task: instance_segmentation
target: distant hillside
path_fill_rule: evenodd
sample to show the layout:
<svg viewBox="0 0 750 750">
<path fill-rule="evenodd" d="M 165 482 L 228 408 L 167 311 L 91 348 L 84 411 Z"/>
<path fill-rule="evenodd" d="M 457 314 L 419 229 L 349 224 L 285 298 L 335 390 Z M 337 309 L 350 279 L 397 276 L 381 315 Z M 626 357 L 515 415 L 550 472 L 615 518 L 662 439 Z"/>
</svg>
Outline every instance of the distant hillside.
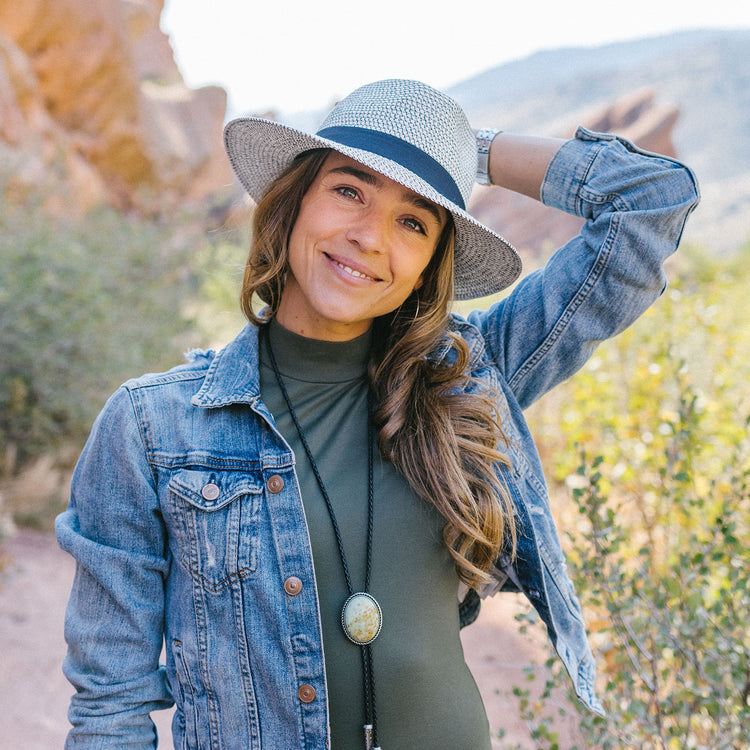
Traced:
<svg viewBox="0 0 750 750">
<path fill-rule="evenodd" d="M 599 47 L 550 50 L 492 69 L 447 91 L 462 104 L 474 125 L 492 125 L 512 131 L 554 135 L 570 135 L 573 126 L 592 112 L 639 89 L 653 89 L 658 103 L 676 106 L 681 111 L 672 135 L 677 154 L 697 172 L 704 200 L 689 223 L 686 239 L 700 242 L 716 252 L 732 251 L 750 239 L 750 29 L 737 31 L 695 31 Z"/>
</svg>

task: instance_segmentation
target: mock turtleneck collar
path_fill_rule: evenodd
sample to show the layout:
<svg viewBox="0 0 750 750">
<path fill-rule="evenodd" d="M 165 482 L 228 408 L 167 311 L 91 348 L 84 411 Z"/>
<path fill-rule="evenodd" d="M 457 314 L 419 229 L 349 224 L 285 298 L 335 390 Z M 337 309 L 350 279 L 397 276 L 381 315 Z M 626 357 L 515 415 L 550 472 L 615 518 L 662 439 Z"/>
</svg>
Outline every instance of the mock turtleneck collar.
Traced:
<svg viewBox="0 0 750 750">
<path fill-rule="evenodd" d="M 352 340 L 341 342 L 333 342 L 307 338 L 289 331 L 273 318 L 268 325 L 268 333 L 275 357 L 281 374 L 301 381 L 323 383 L 343 382 L 361 377 L 366 373 L 370 351 L 372 335 L 370 331 Z M 262 348 L 262 357 L 265 362 L 267 356 L 267 341 Z"/>
</svg>

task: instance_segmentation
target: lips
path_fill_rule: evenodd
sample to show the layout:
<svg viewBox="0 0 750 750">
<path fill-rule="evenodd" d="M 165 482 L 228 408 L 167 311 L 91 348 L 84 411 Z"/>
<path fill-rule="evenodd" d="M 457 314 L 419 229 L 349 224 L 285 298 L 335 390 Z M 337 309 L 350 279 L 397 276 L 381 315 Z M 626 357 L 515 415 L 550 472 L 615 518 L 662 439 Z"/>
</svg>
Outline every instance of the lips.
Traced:
<svg viewBox="0 0 750 750">
<path fill-rule="evenodd" d="M 333 264 L 346 273 L 354 278 L 358 278 L 375 282 L 382 280 L 369 274 L 360 268 L 358 269 L 326 253 L 326 255 Z"/>
</svg>

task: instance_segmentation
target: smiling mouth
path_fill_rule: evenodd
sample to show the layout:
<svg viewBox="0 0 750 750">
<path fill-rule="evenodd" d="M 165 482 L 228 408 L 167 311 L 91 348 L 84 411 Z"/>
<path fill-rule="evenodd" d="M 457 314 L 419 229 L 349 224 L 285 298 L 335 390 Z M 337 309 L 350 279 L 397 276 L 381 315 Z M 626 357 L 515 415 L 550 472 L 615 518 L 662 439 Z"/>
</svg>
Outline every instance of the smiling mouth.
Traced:
<svg viewBox="0 0 750 750">
<path fill-rule="evenodd" d="M 368 280 L 373 281 L 378 281 L 379 279 L 368 275 L 362 272 L 356 270 L 327 255 L 330 260 L 341 269 L 348 274 L 354 277 Z"/>
</svg>

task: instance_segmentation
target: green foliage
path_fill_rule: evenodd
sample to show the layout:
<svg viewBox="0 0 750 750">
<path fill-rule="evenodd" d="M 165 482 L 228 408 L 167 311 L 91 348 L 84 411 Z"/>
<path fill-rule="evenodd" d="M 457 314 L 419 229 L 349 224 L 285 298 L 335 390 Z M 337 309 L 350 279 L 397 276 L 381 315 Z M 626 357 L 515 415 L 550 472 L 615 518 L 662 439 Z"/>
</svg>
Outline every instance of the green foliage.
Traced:
<svg viewBox="0 0 750 750">
<path fill-rule="evenodd" d="M 147 370 L 161 369 L 179 362 L 188 324 L 184 316 L 187 303 L 195 296 L 198 284 L 189 262 L 195 247 L 177 243 L 175 229 L 154 220 L 129 218 L 107 209 L 97 210 L 79 222 L 53 221 L 40 208 L 30 205 L 15 208 L 6 204 L 0 219 L 0 446 L 6 476 L 36 457 L 68 442 L 80 446 L 105 398 L 123 380 Z"/>
<path fill-rule="evenodd" d="M 710 482 L 708 495 L 699 494 L 689 472 L 677 471 L 670 481 L 659 521 L 668 531 L 661 549 L 639 546 L 635 529 L 618 519 L 629 512 L 623 506 L 613 509 L 601 491 L 603 479 L 601 456 L 591 460 L 582 454 L 579 470 L 586 483 L 573 491 L 575 505 L 586 522 L 573 542 L 574 576 L 586 586 L 581 595 L 588 612 L 596 612 L 593 641 L 603 661 L 606 681 L 604 692 L 610 721 L 589 719 L 586 723 L 590 738 L 602 747 L 677 748 L 740 748 L 750 729 L 750 636 L 747 623 L 750 616 L 750 591 L 747 584 L 748 508 L 747 455 L 736 455 L 737 465 Z M 689 462 L 688 446 L 679 438 Z"/>
<path fill-rule="evenodd" d="M 698 272 L 685 271 L 663 298 L 628 332 L 602 346 L 589 364 L 529 415 L 548 463 L 554 466 L 553 500 L 567 537 L 571 571 L 592 635 L 592 643 L 600 668 L 599 690 L 608 713 L 606 720 L 583 713 L 580 726 L 588 747 L 658 749 L 737 749 L 750 747 L 750 556 L 750 391 L 750 330 L 746 321 L 747 254 L 721 268 L 703 261 Z M 543 721 L 541 707 L 533 707 L 531 728 Z M 547 679 L 552 686 L 566 682 L 552 671 Z M 544 732 L 554 731 L 548 719 Z"/>
<path fill-rule="evenodd" d="M 217 348 L 230 342 L 239 332 L 246 322 L 239 306 L 239 295 L 250 238 L 240 233 L 220 231 L 211 234 L 193 260 L 200 282 L 198 293 L 187 308 L 196 328 L 196 333 L 203 345 Z"/>
<path fill-rule="evenodd" d="M 545 711 L 546 704 L 556 686 L 556 682 L 550 658 L 547 663 L 548 673 L 542 691 L 538 696 L 532 697 L 531 689 L 514 686 L 512 692 L 518 702 L 520 715 L 529 730 L 529 736 L 534 742 L 535 750 L 560 750 L 559 733 L 554 730 L 554 717 Z M 535 681 L 537 675 L 534 667 L 528 667 L 525 671 L 529 682 Z M 521 746 L 517 744 L 513 746 L 508 750 L 522 750 Z M 497 734 L 501 740 L 505 734 L 501 731 Z"/>
</svg>

